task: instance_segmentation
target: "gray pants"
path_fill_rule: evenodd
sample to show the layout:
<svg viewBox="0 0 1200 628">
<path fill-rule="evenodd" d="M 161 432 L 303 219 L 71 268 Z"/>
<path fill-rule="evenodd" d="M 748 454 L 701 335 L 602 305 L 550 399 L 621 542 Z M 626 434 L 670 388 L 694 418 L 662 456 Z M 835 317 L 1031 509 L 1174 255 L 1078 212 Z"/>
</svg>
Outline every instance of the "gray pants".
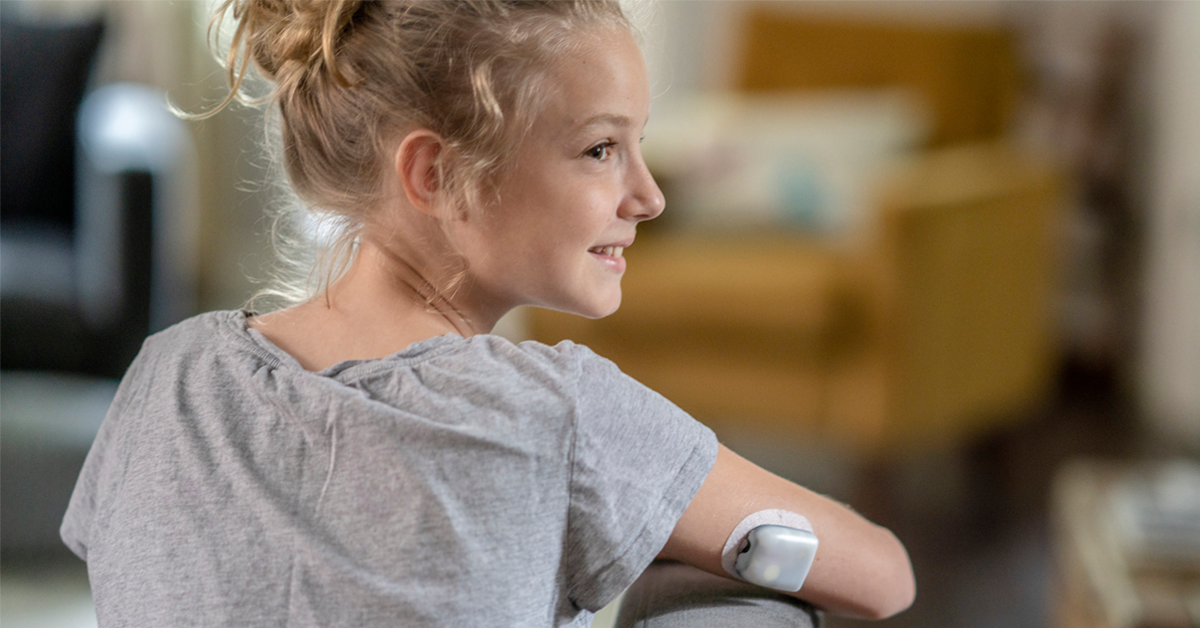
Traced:
<svg viewBox="0 0 1200 628">
<path fill-rule="evenodd" d="M 616 622 L 617 628 L 712 628 L 732 626 L 820 628 L 821 614 L 800 600 L 756 586 L 716 576 L 680 563 L 659 561 L 652 564 L 626 592 Z"/>
</svg>

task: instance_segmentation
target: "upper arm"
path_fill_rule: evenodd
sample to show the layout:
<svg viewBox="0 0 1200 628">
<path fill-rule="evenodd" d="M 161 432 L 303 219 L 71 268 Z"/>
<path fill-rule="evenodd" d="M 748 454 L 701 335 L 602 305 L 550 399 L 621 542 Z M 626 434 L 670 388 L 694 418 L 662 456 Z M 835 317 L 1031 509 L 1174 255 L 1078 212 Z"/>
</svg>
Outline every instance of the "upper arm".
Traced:
<svg viewBox="0 0 1200 628">
<path fill-rule="evenodd" d="M 714 467 L 677 524 L 659 557 L 682 561 L 718 575 L 727 575 L 721 565 L 721 552 L 729 535 L 737 524 L 749 514 L 765 509 L 784 509 L 804 516 L 810 521 L 820 545 L 803 588 L 794 595 L 831 612 L 873 618 L 889 616 L 909 607 L 915 593 L 915 585 L 907 554 L 900 542 L 887 530 L 871 523 L 845 506 L 768 472 L 721 446 Z"/>
</svg>

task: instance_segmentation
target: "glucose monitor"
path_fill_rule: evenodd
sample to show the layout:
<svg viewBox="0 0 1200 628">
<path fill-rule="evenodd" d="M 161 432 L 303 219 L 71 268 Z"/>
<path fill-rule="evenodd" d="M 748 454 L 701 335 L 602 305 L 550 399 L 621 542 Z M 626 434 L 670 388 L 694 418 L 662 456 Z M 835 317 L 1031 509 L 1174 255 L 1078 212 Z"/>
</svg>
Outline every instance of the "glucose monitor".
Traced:
<svg viewBox="0 0 1200 628">
<path fill-rule="evenodd" d="M 781 591 L 794 592 L 800 589 L 812 565 L 818 545 L 818 541 L 807 518 L 786 510 L 775 509 L 756 512 L 746 517 L 732 532 L 725 545 L 722 556 L 722 566 L 730 575 L 754 584 Z"/>
<path fill-rule="evenodd" d="M 758 585 L 777 590 L 792 592 L 800 590 L 812 565 L 818 545 L 817 537 L 809 531 L 775 525 L 764 525 L 755 528 L 747 535 L 746 542 L 736 561 L 735 570 L 742 579 Z"/>
</svg>

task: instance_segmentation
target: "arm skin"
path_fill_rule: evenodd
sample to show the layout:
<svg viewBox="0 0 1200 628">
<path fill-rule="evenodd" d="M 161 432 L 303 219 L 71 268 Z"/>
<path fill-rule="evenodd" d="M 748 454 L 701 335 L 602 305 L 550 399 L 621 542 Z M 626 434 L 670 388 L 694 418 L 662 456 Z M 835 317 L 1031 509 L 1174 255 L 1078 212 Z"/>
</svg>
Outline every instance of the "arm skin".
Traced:
<svg viewBox="0 0 1200 628">
<path fill-rule="evenodd" d="M 891 532 L 868 521 L 845 506 L 765 471 L 721 445 L 714 468 L 679 521 L 659 557 L 683 562 L 717 575 L 728 577 L 721 565 L 721 551 L 729 535 L 737 524 L 748 515 L 761 510 L 777 508 L 792 511 L 808 518 L 820 543 L 812 567 L 802 588 L 793 595 L 829 612 L 867 619 L 880 619 L 896 614 L 910 606 L 915 596 L 915 580 L 906 550 Z"/>
</svg>

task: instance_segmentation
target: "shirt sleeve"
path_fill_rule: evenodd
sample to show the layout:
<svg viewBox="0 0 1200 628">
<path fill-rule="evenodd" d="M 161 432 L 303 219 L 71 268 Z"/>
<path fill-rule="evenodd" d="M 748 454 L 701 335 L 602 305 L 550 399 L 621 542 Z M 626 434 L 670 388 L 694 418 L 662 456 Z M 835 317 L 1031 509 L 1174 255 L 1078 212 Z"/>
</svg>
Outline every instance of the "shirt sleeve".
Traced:
<svg viewBox="0 0 1200 628">
<path fill-rule="evenodd" d="M 141 394 L 145 387 L 146 363 L 151 360 L 144 344 L 119 386 L 117 392 L 86 458 L 72 495 L 60 529 L 60 536 L 66 546 L 79 557 L 86 561 L 94 530 L 94 524 L 102 494 L 119 484 L 124 468 L 121 459 L 124 454 L 123 437 L 121 428 L 122 416 L 131 404 L 131 399 Z"/>
<path fill-rule="evenodd" d="M 578 356 L 577 403 L 571 457 L 571 479 L 566 554 L 570 599 L 581 608 L 598 611 L 630 585 L 662 550 L 676 523 L 715 464 L 718 446 L 714 433 L 665 398 L 621 372 L 616 365 L 584 348 L 575 346 Z"/>
</svg>

